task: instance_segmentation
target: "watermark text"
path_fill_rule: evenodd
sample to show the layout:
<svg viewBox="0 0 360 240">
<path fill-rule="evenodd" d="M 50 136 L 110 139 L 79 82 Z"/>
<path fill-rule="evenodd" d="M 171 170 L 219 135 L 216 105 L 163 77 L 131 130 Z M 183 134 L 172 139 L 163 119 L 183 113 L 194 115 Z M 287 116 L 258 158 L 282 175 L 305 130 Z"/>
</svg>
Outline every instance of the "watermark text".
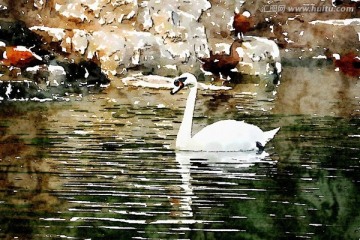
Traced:
<svg viewBox="0 0 360 240">
<path fill-rule="evenodd" d="M 332 6 L 318 6 L 314 4 L 306 4 L 299 6 L 291 6 L 274 4 L 272 5 L 265 5 L 259 10 L 262 12 L 276 13 L 277 12 L 284 12 L 305 13 L 310 13 L 341 12 L 355 12 L 355 7 L 349 6 L 342 6 L 338 7 Z"/>
</svg>

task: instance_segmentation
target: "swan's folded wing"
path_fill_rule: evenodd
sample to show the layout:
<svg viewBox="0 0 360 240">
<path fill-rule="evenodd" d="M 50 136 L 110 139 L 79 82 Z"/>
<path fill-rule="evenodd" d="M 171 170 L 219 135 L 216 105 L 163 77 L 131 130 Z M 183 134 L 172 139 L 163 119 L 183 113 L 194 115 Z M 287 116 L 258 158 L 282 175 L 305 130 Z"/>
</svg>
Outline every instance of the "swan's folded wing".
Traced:
<svg viewBox="0 0 360 240">
<path fill-rule="evenodd" d="M 220 121 L 207 126 L 201 130 L 196 134 L 191 139 L 194 145 L 198 145 L 202 147 L 204 151 L 241 151 L 252 150 L 256 149 L 256 142 L 264 140 L 264 133 L 261 129 L 254 125 L 246 123 L 242 121 L 228 120 L 223 120 L 225 121 Z"/>
</svg>

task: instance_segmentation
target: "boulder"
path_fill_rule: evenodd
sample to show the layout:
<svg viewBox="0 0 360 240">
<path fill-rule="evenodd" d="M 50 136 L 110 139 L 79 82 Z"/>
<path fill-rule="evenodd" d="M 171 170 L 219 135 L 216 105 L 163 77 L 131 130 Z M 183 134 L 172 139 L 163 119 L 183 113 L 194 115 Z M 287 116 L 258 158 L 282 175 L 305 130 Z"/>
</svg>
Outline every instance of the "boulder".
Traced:
<svg viewBox="0 0 360 240">
<path fill-rule="evenodd" d="M 269 74 L 280 75 L 282 70 L 281 67 L 281 63 L 280 52 L 279 48 L 275 42 L 266 38 L 250 36 L 245 36 L 241 47 L 237 49 L 241 58 L 241 60 L 236 68 L 239 72 L 251 75 L 267 75 Z"/>
<path fill-rule="evenodd" d="M 99 58 L 103 71 L 109 75 L 125 74 L 129 69 L 136 69 L 157 74 L 174 76 L 184 71 L 199 72 L 199 63 L 196 58 L 209 55 L 209 49 L 204 25 L 198 22 L 202 13 L 212 6 L 208 0 L 194 1 L 161 1 L 155 0 L 139 2 L 130 0 L 124 1 L 93 0 L 85 2 L 79 0 L 70 2 L 58 0 L 55 4 L 47 4 L 42 1 L 34 1 L 33 11 L 27 15 L 32 16 L 36 14 L 40 16 L 37 20 L 31 19 L 26 16 L 20 16 L 32 25 L 31 30 L 42 36 L 45 41 L 59 45 L 62 52 L 70 55 L 76 60 L 86 58 L 90 59 L 95 56 Z M 45 18 L 51 13 L 56 21 Z M 66 26 L 61 29 L 57 26 Z M 19 5 L 20 9 L 25 6 Z"/>
</svg>

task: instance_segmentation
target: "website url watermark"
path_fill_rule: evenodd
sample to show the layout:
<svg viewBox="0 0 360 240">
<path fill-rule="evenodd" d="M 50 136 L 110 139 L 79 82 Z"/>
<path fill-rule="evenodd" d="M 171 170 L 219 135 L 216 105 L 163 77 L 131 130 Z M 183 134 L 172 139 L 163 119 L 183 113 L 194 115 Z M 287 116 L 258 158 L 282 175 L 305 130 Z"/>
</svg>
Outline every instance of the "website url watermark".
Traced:
<svg viewBox="0 0 360 240">
<path fill-rule="evenodd" d="M 275 4 L 271 5 L 267 5 L 263 6 L 260 10 L 262 12 L 276 13 L 277 12 L 284 12 L 305 13 L 316 13 L 335 12 L 355 12 L 355 7 L 347 6 L 340 7 L 328 6 L 318 6 L 314 4 L 306 4 L 299 6 L 294 6 L 280 5 Z"/>
</svg>

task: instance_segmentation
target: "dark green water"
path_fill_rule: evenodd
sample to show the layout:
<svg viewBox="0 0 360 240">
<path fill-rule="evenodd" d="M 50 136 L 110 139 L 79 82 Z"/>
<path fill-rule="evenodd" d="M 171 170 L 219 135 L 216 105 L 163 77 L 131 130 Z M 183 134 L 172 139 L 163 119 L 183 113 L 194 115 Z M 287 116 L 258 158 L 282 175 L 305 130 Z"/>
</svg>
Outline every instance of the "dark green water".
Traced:
<svg viewBox="0 0 360 240">
<path fill-rule="evenodd" d="M 85 97 L 78 101 L 47 103 L 2 103 L 0 113 L 0 239 L 360 239 L 360 129 L 359 115 L 309 114 L 291 114 L 289 109 L 282 111 L 277 100 L 265 101 L 261 94 L 256 95 L 234 91 L 227 93 L 200 92 L 194 123 L 194 132 L 215 120 L 232 118 L 256 124 L 265 130 L 281 127 L 280 133 L 267 145 L 266 152 L 261 155 L 246 153 L 214 155 L 175 152 L 173 146 L 181 119 L 186 95 L 181 95 L 172 100 L 167 90 L 154 90 L 122 88 L 113 90 L 109 93 Z M 358 106 L 356 98 L 351 104 Z M 277 111 L 270 110 L 275 106 Z"/>
</svg>

